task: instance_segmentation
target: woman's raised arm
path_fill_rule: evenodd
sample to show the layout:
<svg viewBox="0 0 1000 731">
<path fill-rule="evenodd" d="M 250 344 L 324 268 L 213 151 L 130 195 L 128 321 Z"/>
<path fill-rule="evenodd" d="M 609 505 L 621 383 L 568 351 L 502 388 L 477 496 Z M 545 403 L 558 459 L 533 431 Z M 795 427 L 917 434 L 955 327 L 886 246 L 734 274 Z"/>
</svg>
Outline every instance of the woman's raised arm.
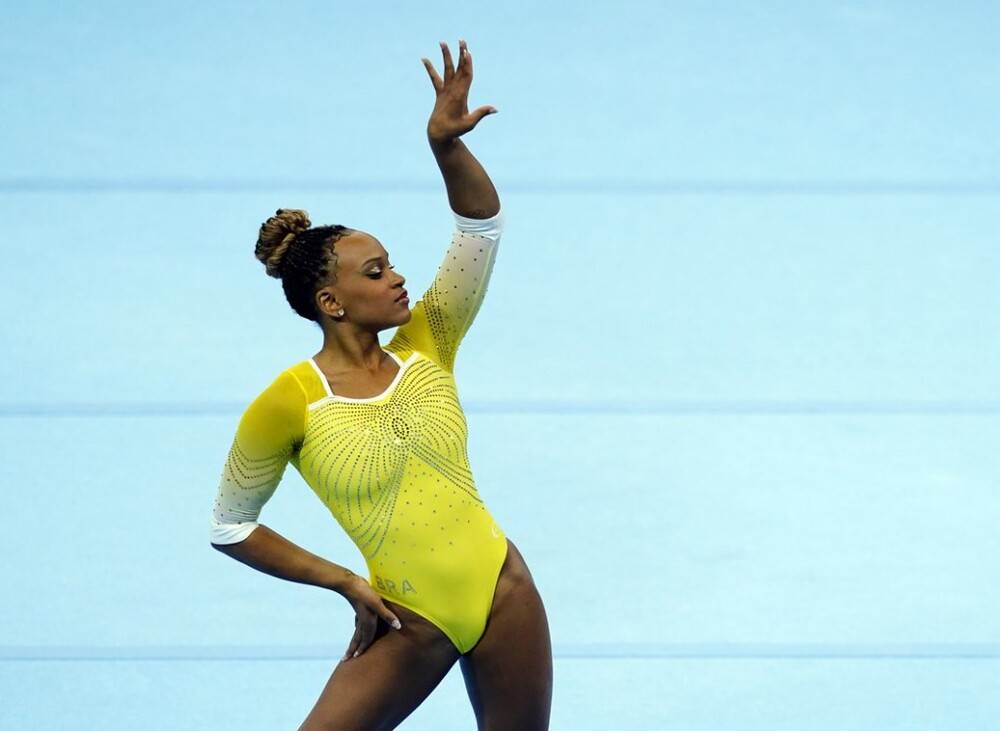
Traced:
<svg viewBox="0 0 1000 731">
<path fill-rule="evenodd" d="M 428 140 L 444 179 L 451 208 L 455 213 L 468 218 L 485 219 L 497 215 L 500 210 L 500 200 L 494 185 L 483 167 L 459 138 L 477 126 L 483 118 L 498 111 L 493 106 L 482 106 L 469 113 L 468 98 L 473 76 L 472 60 L 465 41 L 460 41 L 457 67 L 446 43 L 441 43 L 443 62 L 442 76 L 438 73 L 429 59 L 422 59 L 435 90 L 436 100 L 427 125 Z"/>
</svg>

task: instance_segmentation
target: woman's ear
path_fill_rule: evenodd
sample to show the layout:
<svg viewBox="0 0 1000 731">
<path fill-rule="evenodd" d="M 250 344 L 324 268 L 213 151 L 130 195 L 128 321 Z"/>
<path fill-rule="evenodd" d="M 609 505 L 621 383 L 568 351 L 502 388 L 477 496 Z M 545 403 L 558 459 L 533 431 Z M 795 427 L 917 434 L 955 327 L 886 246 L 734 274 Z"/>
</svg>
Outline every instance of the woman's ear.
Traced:
<svg viewBox="0 0 1000 731">
<path fill-rule="evenodd" d="M 339 319 L 345 314 L 343 308 L 337 300 L 330 286 L 326 286 L 316 292 L 315 299 L 318 310 L 323 314 L 334 319 Z"/>
</svg>

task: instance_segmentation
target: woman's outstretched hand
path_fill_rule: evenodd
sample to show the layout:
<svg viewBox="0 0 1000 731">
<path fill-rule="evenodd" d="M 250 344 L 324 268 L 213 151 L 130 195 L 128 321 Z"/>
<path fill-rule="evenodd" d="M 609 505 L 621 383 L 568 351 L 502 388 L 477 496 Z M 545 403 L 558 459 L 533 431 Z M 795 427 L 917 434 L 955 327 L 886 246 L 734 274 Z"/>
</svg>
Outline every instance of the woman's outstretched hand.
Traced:
<svg viewBox="0 0 1000 731">
<path fill-rule="evenodd" d="M 454 63 L 448 44 L 441 42 L 443 61 L 443 76 L 439 74 L 430 60 L 424 57 L 423 62 L 434 87 L 436 95 L 436 101 L 428 122 L 427 130 L 428 138 L 432 145 L 447 143 L 460 137 L 474 128 L 485 117 L 498 111 L 493 106 L 482 106 L 469 113 L 468 104 L 468 97 L 473 77 L 473 67 L 472 60 L 465 41 L 459 41 L 459 57 L 457 67 Z"/>
<path fill-rule="evenodd" d="M 357 577 L 350 589 L 343 592 L 343 596 L 348 600 L 356 614 L 356 624 L 354 633 L 343 659 L 347 660 L 357 657 L 370 647 L 375 638 L 379 620 L 383 620 L 395 630 L 401 629 L 400 621 L 386 606 L 380 597 L 364 579 Z"/>
</svg>

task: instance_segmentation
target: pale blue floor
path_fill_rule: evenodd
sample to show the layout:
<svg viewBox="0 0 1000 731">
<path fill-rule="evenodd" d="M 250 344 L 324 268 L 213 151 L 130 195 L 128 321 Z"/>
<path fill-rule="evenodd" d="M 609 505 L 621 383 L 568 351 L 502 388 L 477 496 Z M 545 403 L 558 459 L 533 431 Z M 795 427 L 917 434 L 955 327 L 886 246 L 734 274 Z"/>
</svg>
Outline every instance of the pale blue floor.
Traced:
<svg viewBox="0 0 1000 731">
<path fill-rule="evenodd" d="M 239 411 L 278 371 L 318 349 L 317 331 L 294 315 L 251 255 L 258 223 L 278 206 L 307 207 L 316 222 L 341 222 L 378 235 L 415 292 L 428 284 L 451 229 L 445 199 L 422 134 L 432 95 L 419 60 L 444 39 L 468 38 L 477 66 L 473 101 L 501 109 L 468 139 L 500 185 L 509 222 L 488 302 L 464 346 L 458 374 L 472 434 L 471 455 L 486 502 L 526 555 L 548 604 L 557 661 L 553 729 L 987 730 L 1000 726 L 1000 450 L 1000 174 L 1000 53 L 993 49 L 1000 8 L 991 3 L 732 3 L 502 3 L 488 9 L 440 3 L 380 3 L 377 9 L 316 2 L 236 3 L 34 3 L 6 9 L 0 31 L 0 252 L 0 347 L 6 355 L 0 390 L 5 526 L 0 535 L 0 729 L 294 729 L 311 706 L 350 634 L 352 616 L 340 598 L 255 574 L 209 549 L 205 523 Z M 361 571 L 357 553 L 297 476 L 287 477 L 264 519 L 305 546 Z M 474 728 L 460 676 L 453 673 L 403 727 L 407 731 Z"/>
</svg>

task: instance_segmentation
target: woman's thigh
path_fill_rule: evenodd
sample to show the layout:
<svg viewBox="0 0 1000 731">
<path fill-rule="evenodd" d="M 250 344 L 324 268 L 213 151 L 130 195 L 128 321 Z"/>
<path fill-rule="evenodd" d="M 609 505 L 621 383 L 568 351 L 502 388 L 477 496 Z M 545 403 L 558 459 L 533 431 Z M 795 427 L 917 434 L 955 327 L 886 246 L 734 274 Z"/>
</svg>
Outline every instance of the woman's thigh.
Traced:
<svg viewBox="0 0 1000 731">
<path fill-rule="evenodd" d="M 499 579 L 489 620 L 484 635 L 474 649 L 462 657 L 461 665 L 466 684 L 480 727 L 484 731 L 542 731 L 548 728 L 552 689 L 552 666 L 550 637 L 544 606 L 525 563 L 514 545 L 510 544 L 507 558 Z"/>
<path fill-rule="evenodd" d="M 441 681 L 460 656 L 458 651 L 445 635 L 426 620 L 403 607 L 386 602 L 401 621 L 403 629 L 396 631 L 381 622 L 375 641 L 362 655 L 339 663 L 309 715 L 300 727 L 300 731 L 380 731 L 394 728 L 420 704 Z"/>
</svg>

